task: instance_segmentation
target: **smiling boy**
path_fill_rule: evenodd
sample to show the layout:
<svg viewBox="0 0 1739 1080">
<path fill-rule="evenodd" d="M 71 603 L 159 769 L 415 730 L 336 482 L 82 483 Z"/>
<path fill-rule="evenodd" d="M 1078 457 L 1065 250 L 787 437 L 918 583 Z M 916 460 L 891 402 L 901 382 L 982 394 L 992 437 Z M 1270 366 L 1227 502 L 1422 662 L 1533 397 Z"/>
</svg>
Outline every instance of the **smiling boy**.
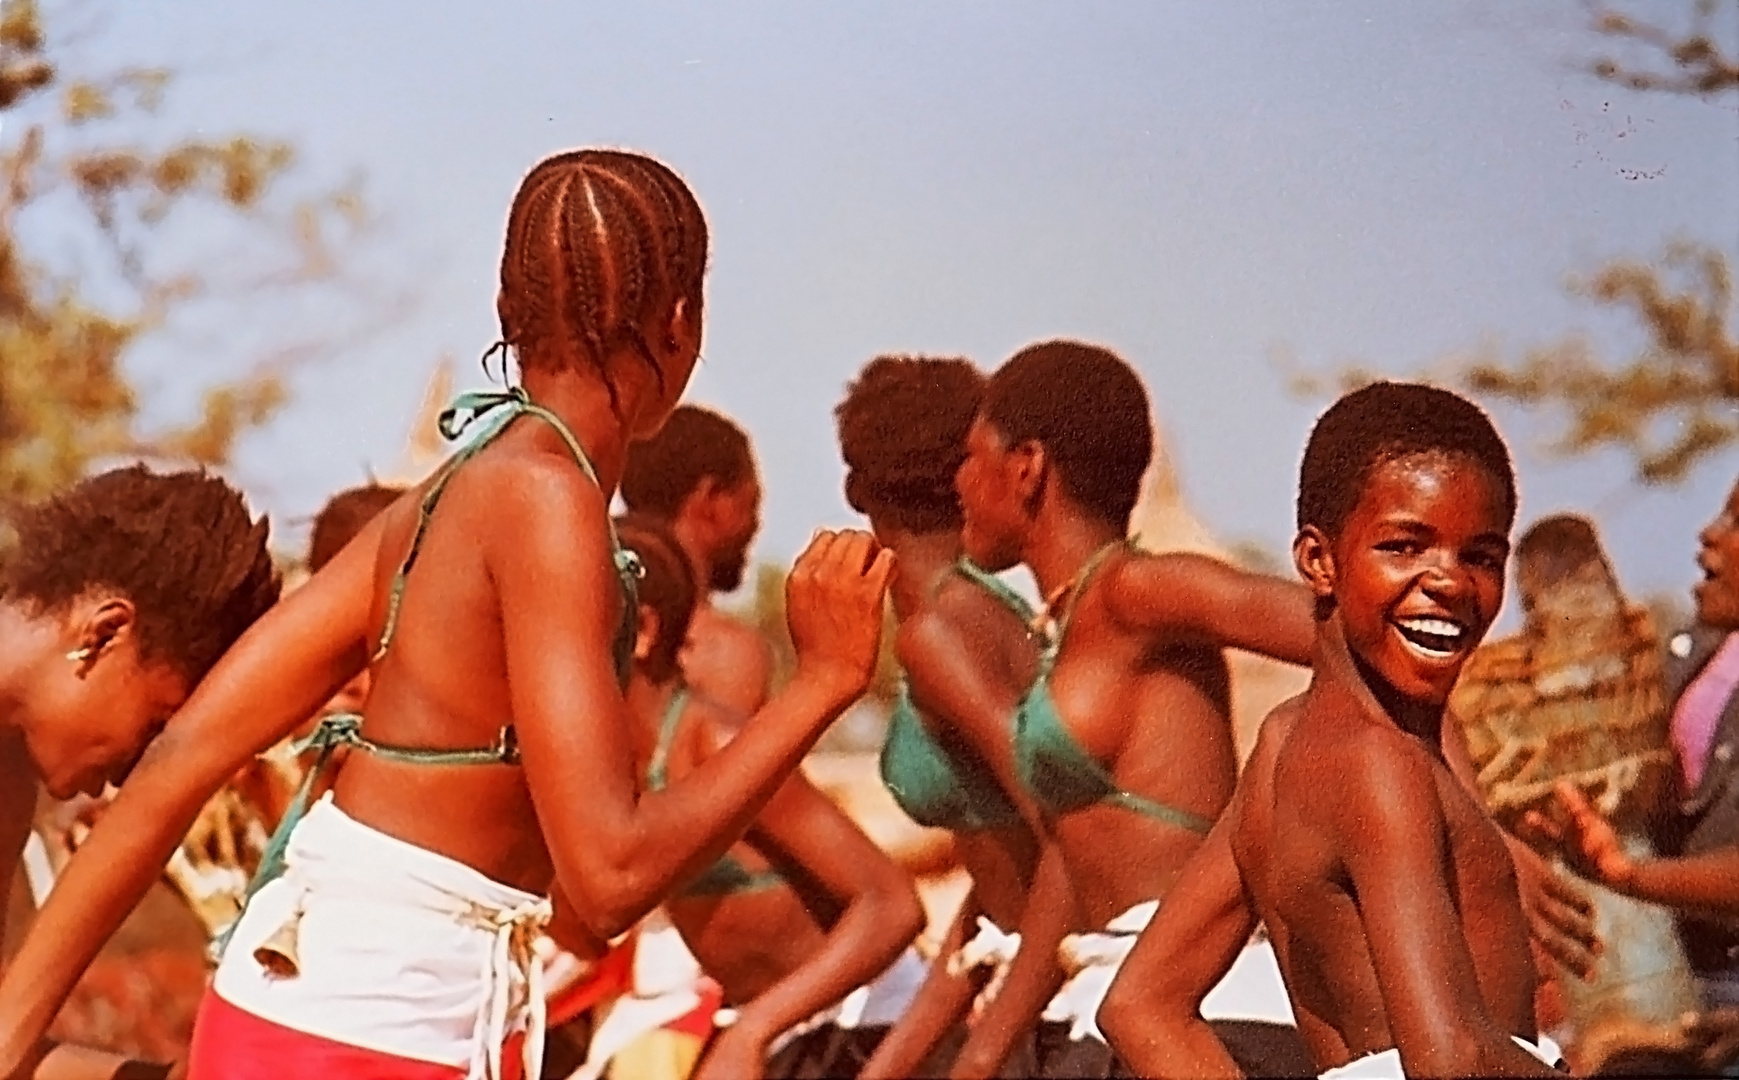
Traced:
<svg viewBox="0 0 1739 1080">
<path fill-rule="evenodd" d="M 1318 624 L 1314 677 L 1308 691 L 1270 716 L 1233 801 L 1153 931 L 1163 933 L 1167 917 L 1202 927 L 1194 948 L 1212 956 L 1232 955 L 1260 918 L 1274 942 L 1302 1034 L 1319 1069 L 1333 1077 L 1554 1075 L 1555 1048 L 1538 1048 L 1533 1002 L 1537 979 L 1513 864 L 1503 838 L 1450 763 L 1462 750 L 1445 706 L 1462 666 L 1500 611 L 1517 495 L 1507 449 L 1483 412 L 1454 394 L 1420 385 L 1379 383 L 1341 398 L 1313 429 L 1301 469 L 1295 563 L 1316 597 Z M 1167 1046 L 1191 1058 L 1174 1071 L 1234 1072 L 1222 1050 L 1187 1024 Z"/>
</svg>

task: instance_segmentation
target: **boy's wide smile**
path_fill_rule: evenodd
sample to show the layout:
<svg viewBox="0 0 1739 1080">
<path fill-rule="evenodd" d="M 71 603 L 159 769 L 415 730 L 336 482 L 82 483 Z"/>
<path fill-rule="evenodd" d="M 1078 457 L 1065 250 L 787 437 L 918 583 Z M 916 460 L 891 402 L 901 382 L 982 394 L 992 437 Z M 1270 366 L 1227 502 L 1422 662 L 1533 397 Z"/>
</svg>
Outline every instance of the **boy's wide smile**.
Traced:
<svg viewBox="0 0 1739 1080">
<path fill-rule="evenodd" d="M 1438 703 L 1446 700 L 1463 665 L 1485 635 L 1501 606 L 1508 549 L 1507 516 L 1499 487 L 1478 464 L 1456 457 L 1418 455 L 1382 463 L 1371 472 L 1357 505 L 1345 523 L 1336 546 L 1334 593 L 1349 645 L 1370 671 L 1411 701 Z"/>
<path fill-rule="evenodd" d="M 1427 661 L 1446 660 L 1453 659 L 1464 650 L 1471 637 L 1466 627 L 1449 617 L 1433 615 L 1398 617 L 1391 620 L 1392 625 L 1412 649 Z"/>
</svg>

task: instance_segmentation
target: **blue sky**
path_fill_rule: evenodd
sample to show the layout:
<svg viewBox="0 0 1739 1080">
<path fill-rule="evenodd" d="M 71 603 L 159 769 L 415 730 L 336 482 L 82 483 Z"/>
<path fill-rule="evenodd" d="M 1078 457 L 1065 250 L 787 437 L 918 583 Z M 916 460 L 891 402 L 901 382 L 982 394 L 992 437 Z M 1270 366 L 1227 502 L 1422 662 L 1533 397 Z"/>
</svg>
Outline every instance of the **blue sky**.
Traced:
<svg viewBox="0 0 1739 1080">
<path fill-rule="evenodd" d="M 769 492 L 760 556 L 789 558 L 818 523 L 847 523 L 829 411 L 856 368 L 879 351 L 961 352 L 990 367 L 1032 339 L 1072 334 L 1115 346 L 1146 375 L 1189 501 L 1216 535 L 1282 547 L 1289 538 L 1296 463 L 1319 402 L 1289 397 L 1276 356 L 1319 369 L 1348 361 L 1399 374 L 1485 342 L 1513 351 L 1582 330 L 1613 355 L 1629 341 L 1627 324 L 1566 294 L 1565 279 L 1618 255 L 1655 256 L 1675 236 L 1713 241 L 1739 256 L 1739 104 L 1631 94 L 1585 76 L 1580 65 L 1599 48 L 1581 4 L 1188 2 L 577 3 L 491 2 L 234 4 L 177 0 L 107 14 L 75 48 L 81 61 L 162 63 L 182 69 L 157 130 L 253 130 L 297 141 L 308 178 L 340 180 L 359 170 L 381 219 L 364 252 L 370 272 L 418 301 L 404 321 L 325 356 L 298 376 L 294 406 L 244 446 L 235 474 L 280 521 L 312 513 L 327 493 L 395 460 L 431 365 L 447 353 L 468 380 L 494 334 L 495 271 L 505 212 L 520 175 L 543 154 L 578 144 L 622 144 L 655 153 L 687 175 L 708 209 L 715 243 L 704 366 L 689 395 L 737 416 L 757 439 Z M 1562 508 L 1595 508 L 1632 589 L 1683 591 L 1694 578 L 1694 537 L 1736 474 L 1733 454 L 1675 490 L 1636 491 L 1619 456 L 1561 464 L 1542 452 L 1553 423 L 1500 411 L 1522 468 L 1523 518 Z M 171 416 L 230 361 L 221 336 L 140 353 L 154 409 Z M 289 316 L 266 305 L 237 319 L 267 338 Z"/>
</svg>

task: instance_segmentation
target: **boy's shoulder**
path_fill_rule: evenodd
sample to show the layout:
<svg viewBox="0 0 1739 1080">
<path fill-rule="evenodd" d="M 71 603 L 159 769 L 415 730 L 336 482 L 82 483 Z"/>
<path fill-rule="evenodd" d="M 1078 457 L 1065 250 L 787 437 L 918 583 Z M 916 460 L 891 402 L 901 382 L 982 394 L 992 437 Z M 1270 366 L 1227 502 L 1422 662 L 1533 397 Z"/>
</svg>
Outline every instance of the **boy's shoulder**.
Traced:
<svg viewBox="0 0 1739 1080">
<path fill-rule="evenodd" d="M 1405 831 L 1443 817 L 1438 797 L 1438 771 L 1447 772 L 1447 766 L 1433 757 L 1420 742 L 1397 727 L 1346 703 L 1311 696 L 1301 704 L 1287 736 L 1275 752 L 1274 777 L 1275 798 L 1293 806 L 1304 819 L 1332 827 L 1328 831 L 1373 836 Z"/>
</svg>

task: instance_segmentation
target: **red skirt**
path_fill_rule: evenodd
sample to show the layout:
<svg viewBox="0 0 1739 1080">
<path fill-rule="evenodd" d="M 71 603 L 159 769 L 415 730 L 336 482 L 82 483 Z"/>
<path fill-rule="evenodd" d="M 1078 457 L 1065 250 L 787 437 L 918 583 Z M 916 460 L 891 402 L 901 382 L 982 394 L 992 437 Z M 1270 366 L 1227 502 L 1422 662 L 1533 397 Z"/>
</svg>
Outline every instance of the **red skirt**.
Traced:
<svg viewBox="0 0 1739 1080">
<path fill-rule="evenodd" d="M 343 1043 L 289 1028 L 243 1011 L 207 989 L 194 1026 L 187 1080 L 281 1080 L 286 1077 L 328 1077 L 346 1080 L 464 1080 L 466 1068 L 409 1059 Z M 522 1074 L 519 1044 L 522 1036 L 515 1036 L 503 1053 L 504 1080 L 519 1080 Z"/>
</svg>

